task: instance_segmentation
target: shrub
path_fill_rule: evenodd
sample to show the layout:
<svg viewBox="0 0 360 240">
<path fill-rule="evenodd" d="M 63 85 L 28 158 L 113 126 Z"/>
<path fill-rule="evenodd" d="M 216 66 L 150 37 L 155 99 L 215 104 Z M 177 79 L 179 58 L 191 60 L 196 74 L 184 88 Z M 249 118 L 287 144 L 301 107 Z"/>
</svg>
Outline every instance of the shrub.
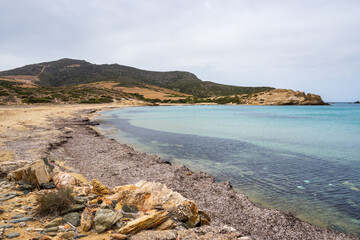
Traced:
<svg viewBox="0 0 360 240">
<path fill-rule="evenodd" d="M 36 210 L 36 214 L 41 216 L 50 215 L 56 214 L 57 215 L 63 210 L 67 209 L 68 208 L 75 202 L 73 197 L 72 194 L 72 189 L 70 188 L 61 188 L 59 189 L 54 191 L 42 193 L 37 196 L 36 201 L 38 206 Z"/>
</svg>

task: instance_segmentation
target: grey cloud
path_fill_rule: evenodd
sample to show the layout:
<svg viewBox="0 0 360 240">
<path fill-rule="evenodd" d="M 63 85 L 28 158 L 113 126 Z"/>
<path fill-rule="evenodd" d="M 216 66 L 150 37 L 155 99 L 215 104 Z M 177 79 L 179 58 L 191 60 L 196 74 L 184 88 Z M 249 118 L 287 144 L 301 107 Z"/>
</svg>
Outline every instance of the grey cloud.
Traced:
<svg viewBox="0 0 360 240">
<path fill-rule="evenodd" d="M 339 1 L 323 0 L 301 1 L 269 0 L 189 1 L 171 1 L 161 0 L 153 1 L 137 0 L 131 1 L 101 0 L 17 0 L 1 0 L 0 5 L 0 71 L 34 62 L 47 61 L 65 57 L 84 59 L 96 63 L 111 63 L 115 62 L 140 68 L 166 71 L 175 69 L 192 71 L 202 79 L 238 85 L 263 85 L 304 90 L 321 94 L 327 101 L 356 100 L 360 96 L 352 89 L 359 88 L 360 42 L 360 2 L 356 0 Z"/>
</svg>

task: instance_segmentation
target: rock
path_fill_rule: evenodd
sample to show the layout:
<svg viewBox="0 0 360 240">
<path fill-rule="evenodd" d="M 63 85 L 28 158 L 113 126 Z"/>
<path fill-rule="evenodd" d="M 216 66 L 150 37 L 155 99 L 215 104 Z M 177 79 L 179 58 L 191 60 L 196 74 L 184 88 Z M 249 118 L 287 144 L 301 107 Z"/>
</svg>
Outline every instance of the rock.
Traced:
<svg viewBox="0 0 360 240">
<path fill-rule="evenodd" d="M 6 234 L 6 238 L 10 238 L 8 239 L 19 237 L 20 235 L 20 233 L 11 233 L 7 235 Z"/>
<path fill-rule="evenodd" d="M 41 184 L 50 182 L 52 173 L 52 168 L 53 168 L 48 162 L 46 158 L 42 159 L 28 164 L 23 167 L 13 171 L 8 174 L 8 179 L 12 181 L 24 181 L 30 184 L 33 184 L 39 187 Z"/>
<path fill-rule="evenodd" d="M 52 182 L 48 182 L 50 183 L 42 183 L 40 187 L 42 189 L 51 189 L 56 188 L 56 185 Z"/>
<path fill-rule="evenodd" d="M 108 198 L 112 200 L 116 200 L 120 204 L 125 205 L 125 204 L 137 207 L 137 208 L 142 210 L 161 209 L 169 210 L 173 218 L 182 221 L 187 222 L 188 226 L 193 227 L 197 225 L 200 221 L 200 217 L 198 213 L 198 209 L 195 203 L 187 199 L 177 192 L 175 192 L 167 188 L 164 184 L 144 181 L 140 181 L 133 186 L 127 184 L 126 188 L 118 187 L 113 190 L 117 192 Z"/>
<path fill-rule="evenodd" d="M 98 180 L 97 179 L 93 179 L 92 182 L 93 187 L 92 192 L 100 196 L 111 194 L 111 190 L 105 186 Z"/>
<path fill-rule="evenodd" d="M 76 186 L 80 186 L 83 184 L 80 180 L 76 178 L 72 175 L 68 173 L 62 172 L 59 173 L 52 177 L 52 179 L 57 188 L 70 187 Z"/>
<path fill-rule="evenodd" d="M 237 239 L 242 240 L 251 240 L 254 239 L 249 236 L 244 236 Z"/>
<path fill-rule="evenodd" d="M 14 219 L 9 221 L 9 223 L 17 223 L 29 221 L 31 221 L 34 219 L 31 217 L 24 217 L 22 218 Z"/>
<path fill-rule="evenodd" d="M 69 223 L 76 227 L 80 225 L 80 217 L 79 213 L 75 212 L 70 212 L 72 213 L 69 213 L 65 215 L 64 215 L 63 219 L 64 223 Z"/>
<path fill-rule="evenodd" d="M 138 209 L 134 206 L 129 205 L 125 204 L 126 205 L 123 205 L 122 209 L 124 212 L 137 213 L 138 211 Z"/>
<path fill-rule="evenodd" d="M 21 218 L 24 216 L 22 214 L 18 214 L 13 216 L 12 215 L 11 219 L 16 219 Z"/>
<path fill-rule="evenodd" d="M 110 236 L 110 240 L 124 240 L 128 239 L 126 235 L 122 234 L 111 234 Z"/>
<path fill-rule="evenodd" d="M 85 205 L 76 204 L 74 205 L 73 205 L 69 208 L 62 211 L 61 211 L 60 215 L 64 215 L 68 213 L 82 211 L 85 207 Z"/>
<path fill-rule="evenodd" d="M 87 203 L 87 199 L 83 197 L 74 196 L 75 203 L 78 204 L 82 204 L 83 205 Z"/>
<path fill-rule="evenodd" d="M 83 213 L 82 211 L 81 220 L 81 229 L 85 232 L 89 231 L 90 230 L 93 223 L 93 217 L 92 213 L 90 209 L 84 209 Z"/>
<path fill-rule="evenodd" d="M 45 229 L 45 232 L 56 232 L 60 229 L 59 228 L 57 225 L 56 227 L 52 227 L 48 228 Z"/>
<path fill-rule="evenodd" d="M 45 228 L 49 228 L 56 227 L 62 224 L 63 222 L 63 218 L 61 217 L 57 218 L 56 218 L 52 220 L 52 221 L 45 225 Z"/>
<path fill-rule="evenodd" d="M 25 166 L 25 165 L 29 163 L 29 161 L 20 160 L 20 161 L 13 162 L 11 161 L 2 162 L 0 165 L 0 176 L 7 176 L 10 172 L 15 171 L 15 170 Z"/>
<path fill-rule="evenodd" d="M 169 217 L 169 213 L 166 211 L 160 211 L 150 215 L 146 215 L 132 221 L 128 222 L 126 226 L 122 227 L 118 232 L 122 234 L 135 234 L 143 230 L 154 228 L 166 221 Z"/>
<path fill-rule="evenodd" d="M 66 232 L 60 235 L 61 239 L 69 239 L 69 240 L 74 238 L 75 234 L 74 231 L 68 231 L 70 232 Z"/>
<path fill-rule="evenodd" d="M 176 240 L 181 238 L 177 238 L 178 234 L 174 231 L 167 230 L 163 231 L 156 231 L 150 230 L 148 231 L 144 231 L 137 234 L 132 237 L 131 240 L 166 240 Z M 186 238 L 189 239 L 191 238 Z M 196 239 L 198 239 L 197 237 Z"/>
<path fill-rule="evenodd" d="M 28 225 L 24 222 L 20 222 L 19 225 L 19 227 L 23 228 L 27 226 Z"/>
<path fill-rule="evenodd" d="M 3 228 L 11 228 L 14 226 L 10 224 L 6 224 L 8 225 L 0 225 L 0 229 Z"/>
<path fill-rule="evenodd" d="M 96 212 L 94 220 L 95 229 L 97 233 L 99 233 L 103 232 L 111 227 L 117 222 L 120 220 L 121 216 L 121 214 L 110 209 L 98 209 Z"/>
<path fill-rule="evenodd" d="M 169 219 L 167 220 L 157 227 L 156 226 L 155 230 L 163 231 L 164 230 L 168 230 L 172 229 L 176 227 L 176 223 L 171 219 Z"/>
<path fill-rule="evenodd" d="M 7 201 L 8 200 L 16 197 L 16 195 L 10 195 L 5 197 L 1 199 L 0 200 L 1 201 Z"/>
</svg>

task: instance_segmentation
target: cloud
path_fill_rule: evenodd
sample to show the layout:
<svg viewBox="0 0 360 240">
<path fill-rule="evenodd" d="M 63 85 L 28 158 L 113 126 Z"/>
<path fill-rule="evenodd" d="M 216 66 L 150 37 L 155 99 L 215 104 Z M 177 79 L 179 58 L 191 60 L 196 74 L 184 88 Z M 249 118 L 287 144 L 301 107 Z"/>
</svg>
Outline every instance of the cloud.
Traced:
<svg viewBox="0 0 360 240">
<path fill-rule="evenodd" d="M 28 63 L 53 60 L 65 57 L 84 59 L 96 63 L 117 63 L 146 69 L 168 71 L 174 69 L 192 71 L 202 79 L 238 85 L 264 85 L 287 88 L 293 88 L 322 94 L 327 100 L 354 100 L 359 97 L 352 89 L 359 87 L 360 47 L 360 2 L 355 0 L 342 1 L 320 0 L 287 1 L 283 0 L 271 1 L 266 0 L 192 1 L 173 1 L 159 0 L 151 1 L 137 0 L 131 1 L 101 0 L 55 0 L 51 1 L 41 0 L 2 0 L 0 4 L 0 71 Z"/>
</svg>

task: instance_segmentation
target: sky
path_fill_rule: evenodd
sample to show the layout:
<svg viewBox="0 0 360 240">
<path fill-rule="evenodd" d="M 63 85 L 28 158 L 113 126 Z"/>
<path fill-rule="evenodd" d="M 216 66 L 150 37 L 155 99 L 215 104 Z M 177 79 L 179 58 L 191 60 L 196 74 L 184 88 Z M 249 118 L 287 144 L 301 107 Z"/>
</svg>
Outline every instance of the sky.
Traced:
<svg viewBox="0 0 360 240">
<path fill-rule="evenodd" d="M 147 70 L 162 71 L 182 70 L 192 72 L 202 80 L 241 86 L 268 86 L 298 90 L 322 95 L 324 101 L 355 101 L 360 99 L 360 0 L 354 0 L 182 0 L 0 0 L 0 71 L 6 70 L 30 64 L 68 58 L 85 60 L 95 64 L 116 63 Z"/>
</svg>

